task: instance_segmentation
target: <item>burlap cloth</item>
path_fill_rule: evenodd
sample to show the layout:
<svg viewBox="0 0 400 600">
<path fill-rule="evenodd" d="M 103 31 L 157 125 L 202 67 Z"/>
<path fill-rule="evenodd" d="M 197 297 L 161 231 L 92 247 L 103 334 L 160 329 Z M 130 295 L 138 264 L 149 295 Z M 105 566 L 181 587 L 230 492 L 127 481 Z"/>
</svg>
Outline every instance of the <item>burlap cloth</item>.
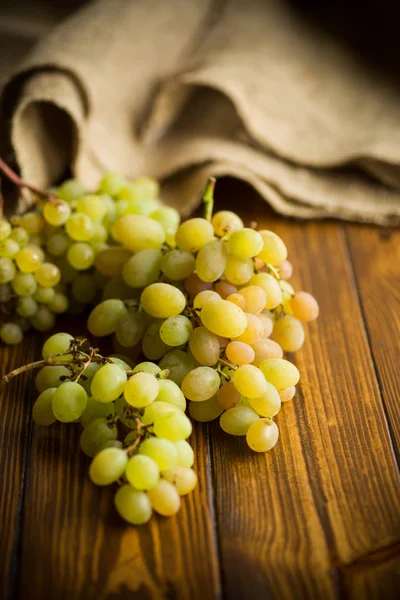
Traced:
<svg viewBox="0 0 400 600">
<path fill-rule="evenodd" d="M 132 177 L 145 174 L 161 179 L 163 198 L 187 213 L 198 201 L 208 175 L 229 175 L 248 181 L 280 213 L 301 217 L 336 217 L 392 225 L 400 221 L 400 94 L 378 74 L 369 70 L 336 42 L 299 18 L 284 1 L 274 0 L 100 0 L 90 3 L 59 26 L 35 48 L 6 86 L 3 95 L 3 116 L 7 125 L 7 140 L 25 179 L 44 187 L 57 181 L 70 165 L 74 173 L 91 187 L 105 170 L 119 170 Z"/>
</svg>

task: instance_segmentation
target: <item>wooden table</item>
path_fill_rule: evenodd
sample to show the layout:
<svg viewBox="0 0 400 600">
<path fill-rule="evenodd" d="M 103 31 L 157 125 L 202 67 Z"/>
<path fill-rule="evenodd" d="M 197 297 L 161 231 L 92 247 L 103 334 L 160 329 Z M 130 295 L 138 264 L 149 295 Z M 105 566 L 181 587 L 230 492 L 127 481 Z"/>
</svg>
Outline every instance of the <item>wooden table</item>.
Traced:
<svg viewBox="0 0 400 600">
<path fill-rule="evenodd" d="M 397 461 L 400 448 L 400 232 L 334 222 L 295 222 L 273 216 L 262 202 L 240 187 L 243 217 L 275 230 L 285 239 L 295 269 L 294 284 L 315 294 L 321 306 L 320 319 L 308 327 L 306 344 L 294 357 L 302 376 L 296 400 L 284 406 L 278 418 L 280 442 L 268 455 L 257 455 L 247 450 L 244 440 L 226 436 L 216 424 L 196 426 L 192 439 L 196 454 L 199 488 L 183 502 L 182 511 L 173 519 L 153 518 L 149 525 L 136 528 L 125 525 L 114 512 L 111 490 L 100 491 L 87 478 L 88 459 L 78 451 L 79 426 L 33 426 L 29 413 L 35 394 L 31 380 L 22 377 L 3 390 L 0 406 L 0 582 L 4 598 L 77 600 L 190 599 L 286 599 L 309 598 L 390 599 L 400 597 L 400 492 Z M 0 349 L 3 372 L 38 356 L 40 340 L 32 338 L 18 348 Z M 217 207 L 232 205 L 228 187 Z"/>
</svg>

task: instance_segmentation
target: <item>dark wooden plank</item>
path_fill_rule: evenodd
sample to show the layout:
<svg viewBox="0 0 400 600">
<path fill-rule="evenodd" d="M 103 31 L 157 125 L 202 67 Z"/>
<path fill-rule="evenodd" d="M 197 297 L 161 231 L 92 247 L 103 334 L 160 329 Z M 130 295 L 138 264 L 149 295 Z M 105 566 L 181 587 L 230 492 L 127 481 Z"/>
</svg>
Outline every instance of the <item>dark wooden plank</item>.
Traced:
<svg viewBox="0 0 400 600">
<path fill-rule="evenodd" d="M 360 294 L 365 321 L 371 345 L 374 361 L 391 430 L 397 456 L 400 457 L 400 412 L 399 408 L 400 388 L 399 366 L 400 348 L 400 231 L 386 230 L 360 225 L 347 225 L 346 229 L 351 257 Z"/>
<path fill-rule="evenodd" d="M 362 599 L 375 600 L 397 600 L 399 596 L 400 584 L 400 565 L 399 546 L 367 557 L 363 560 L 357 562 L 348 567 L 341 570 L 341 575 L 344 589 L 349 600 L 358 600 Z"/>
</svg>

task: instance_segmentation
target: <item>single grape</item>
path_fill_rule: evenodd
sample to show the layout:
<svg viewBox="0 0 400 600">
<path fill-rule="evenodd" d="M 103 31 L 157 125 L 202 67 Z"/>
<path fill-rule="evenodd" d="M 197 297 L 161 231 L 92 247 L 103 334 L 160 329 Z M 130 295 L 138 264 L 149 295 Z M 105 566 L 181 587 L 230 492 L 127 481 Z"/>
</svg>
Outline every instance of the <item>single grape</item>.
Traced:
<svg viewBox="0 0 400 600">
<path fill-rule="evenodd" d="M 137 408 L 142 408 L 152 403 L 157 397 L 159 390 L 159 385 L 155 376 L 151 374 L 143 372 L 140 372 L 133 375 L 127 382 L 124 388 L 124 396 L 128 404 Z"/>
<path fill-rule="evenodd" d="M 142 442 L 139 448 L 139 453 L 150 457 L 156 462 L 161 472 L 162 471 L 168 470 L 176 466 L 178 459 L 178 452 L 174 443 L 166 439 L 154 437 L 150 437 Z"/>
<path fill-rule="evenodd" d="M 44 226 L 44 220 L 41 214 L 31 211 L 26 213 L 20 217 L 20 223 L 30 235 L 34 235 L 39 234 L 43 230 Z"/>
<path fill-rule="evenodd" d="M 55 294 L 55 290 L 53 287 L 45 288 L 40 286 L 39 285 L 33 295 L 33 297 L 36 301 L 36 302 L 44 304 L 49 304 L 54 298 Z"/>
<path fill-rule="evenodd" d="M 90 239 L 90 244 L 96 249 L 96 253 L 104 249 L 108 249 L 107 243 L 108 237 L 108 231 L 105 225 L 102 223 L 95 221 L 94 224 L 94 229 L 92 237 Z"/>
<path fill-rule="evenodd" d="M 222 275 L 227 265 L 228 257 L 224 244 L 219 240 L 212 240 L 201 247 L 196 258 L 196 272 L 199 278 L 207 282 L 213 282 L 218 280 Z"/>
<path fill-rule="evenodd" d="M 221 427 L 225 433 L 237 436 L 245 436 L 250 426 L 255 422 L 259 420 L 258 414 L 251 408 L 242 404 L 241 404 L 229 409 L 222 414 L 219 421 Z"/>
<path fill-rule="evenodd" d="M 53 298 L 48 304 L 48 309 L 52 312 L 56 314 L 61 314 L 67 312 L 69 308 L 69 302 L 68 298 L 65 294 L 57 292 L 55 293 Z"/>
<path fill-rule="evenodd" d="M 40 369 L 35 379 L 35 385 L 37 390 L 41 393 L 49 388 L 56 388 L 60 386 L 66 379 L 70 377 L 70 372 L 67 367 L 59 365 L 53 366 L 46 366 Z"/>
<path fill-rule="evenodd" d="M 161 379 L 158 381 L 159 385 L 159 391 L 155 401 L 170 404 L 177 407 L 183 411 L 185 411 L 186 407 L 186 400 L 183 393 L 178 385 L 169 379 Z"/>
<path fill-rule="evenodd" d="M 89 468 L 89 476 L 92 482 L 97 485 L 102 486 L 110 485 L 119 479 L 123 474 L 127 466 L 128 460 L 127 454 L 122 449 L 114 447 L 109 447 L 101 450 L 93 459 Z"/>
<path fill-rule="evenodd" d="M 230 211 L 219 211 L 213 215 L 212 220 L 212 224 L 215 233 L 218 237 L 222 237 L 226 235 L 231 234 L 235 231 L 242 229 L 244 226 L 243 222 L 239 216 L 234 213 Z"/>
<path fill-rule="evenodd" d="M 161 225 L 147 216 L 128 214 L 120 217 L 116 222 L 115 227 L 115 233 L 119 241 L 128 249 L 135 253 L 148 249 L 160 249 L 165 240 L 165 233 Z"/>
<path fill-rule="evenodd" d="M 79 199 L 86 191 L 82 183 L 76 179 L 68 179 L 62 183 L 56 192 L 57 197 L 70 203 L 75 200 Z"/>
<path fill-rule="evenodd" d="M 180 508 L 181 502 L 179 494 L 175 486 L 165 479 L 161 479 L 153 489 L 149 490 L 148 495 L 153 509 L 162 516 L 172 516 L 178 512 Z"/>
<path fill-rule="evenodd" d="M 18 300 L 16 310 L 18 314 L 22 317 L 28 318 L 33 316 L 37 312 L 38 304 L 32 296 L 27 296 L 25 297 L 20 297 Z"/>
<path fill-rule="evenodd" d="M 274 325 L 272 336 L 273 340 L 279 344 L 284 351 L 289 352 L 295 352 L 301 348 L 305 339 L 305 333 L 301 321 L 291 315 L 285 315 L 281 318 L 277 319 Z"/>
<path fill-rule="evenodd" d="M 245 329 L 240 336 L 235 337 L 235 341 L 239 341 L 251 345 L 256 343 L 261 340 L 264 334 L 264 326 L 261 320 L 255 315 L 249 313 L 245 313 L 247 324 Z"/>
<path fill-rule="evenodd" d="M 161 325 L 159 332 L 160 336 L 164 343 L 170 346 L 179 346 L 184 344 L 189 340 L 193 327 L 189 319 L 181 314 L 167 318 Z"/>
<path fill-rule="evenodd" d="M 203 367 L 198 367 L 189 372 L 185 377 L 182 382 L 181 388 L 186 398 L 196 402 L 200 402 L 208 399 L 215 395 L 219 388 L 220 382 L 219 374 L 213 369 L 207 366 L 201 366 Z"/>
<path fill-rule="evenodd" d="M 189 402 L 189 414 L 195 421 L 202 422 L 209 422 L 216 419 L 222 414 L 223 410 L 217 401 L 217 394 L 208 399 L 200 402 L 194 401 Z"/>
<path fill-rule="evenodd" d="M 177 465 L 176 467 L 170 470 L 163 473 L 163 478 L 165 479 L 175 486 L 180 496 L 186 495 L 193 491 L 197 484 L 198 480 L 197 475 L 193 469 L 186 467 Z"/>
<path fill-rule="evenodd" d="M 165 355 L 160 361 L 159 365 L 161 369 L 168 369 L 169 373 L 167 377 L 180 386 L 187 373 L 192 370 L 195 366 L 193 358 L 185 352 L 181 350 L 172 350 Z"/>
<path fill-rule="evenodd" d="M 307 322 L 313 321 L 318 317 L 319 313 L 319 306 L 315 298 L 310 294 L 306 292 L 298 291 L 291 300 L 291 307 L 294 317 L 296 317 L 302 321 Z"/>
<path fill-rule="evenodd" d="M 152 507 L 148 496 L 145 492 L 134 489 L 131 485 L 127 484 L 119 488 L 115 495 L 114 502 L 117 511 L 124 520 L 133 525 L 141 525 L 147 523 L 150 519 L 152 515 Z"/>
<path fill-rule="evenodd" d="M 246 307 L 246 301 L 243 295 L 238 292 L 230 294 L 227 298 L 227 301 L 233 303 L 244 311 L 245 311 Z"/>
<path fill-rule="evenodd" d="M 165 254 L 162 258 L 160 264 L 162 272 L 172 281 L 179 281 L 187 278 L 194 272 L 196 265 L 195 257 L 190 253 L 177 249 L 173 249 Z"/>
<path fill-rule="evenodd" d="M 168 317 L 180 314 L 184 309 L 186 305 L 186 300 L 184 294 L 178 289 L 170 284 L 162 283 L 153 283 L 143 290 L 140 300 L 143 309 L 150 315 L 157 318 L 168 318 Z"/>
<path fill-rule="evenodd" d="M 7 239 L 10 234 L 12 229 L 10 223 L 2 219 L 1 221 L 0 219 L 0 239 L 1 241 Z"/>
<path fill-rule="evenodd" d="M 12 230 L 9 237 L 14 240 L 18 243 L 20 247 L 24 247 L 25 245 L 29 243 L 29 241 L 30 237 L 28 232 L 25 228 L 21 227 L 16 227 L 12 229 Z"/>
<path fill-rule="evenodd" d="M 99 192 L 102 192 L 104 194 L 108 194 L 115 197 L 126 184 L 126 180 L 125 176 L 120 173 L 116 172 L 107 172 L 101 179 L 99 185 Z"/>
<path fill-rule="evenodd" d="M 216 292 L 213 290 L 204 290 L 196 295 L 193 301 L 193 308 L 196 309 L 202 309 L 205 303 L 211 301 L 221 300 L 221 296 Z"/>
<path fill-rule="evenodd" d="M 207 302 L 202 309 L 200 315 L 204 326 L 217 335 L 224 337 L 234 338 L 240 336 L 246 328 L 247 324 L 246 316 L 240 308 L 232 303 L 225 300 Z"/>
<path fill-rule="evenodd" d="M 259 397 L 263 395 L 267 388 L 267 382 L 262 371 L 253 365 L 243 365 L 236 370 L 233 379 L 234 385 L 241 394 L 250 399 Z"/>
<path fill-rule="evenodd" d="M 59 283 L 61 278 L 61 274 L 60 270 L 57 266 L 53 264 L 48 262 L 44 262 L 35 270 L 34 275 L 37 283 L 43 287 L 53 287 Z"/>
<path fill-rule="evenodd" d="M 296 391 L 296 387 L 295 386 L 291 386 L 287 388 L 279 391 L 280 398 L 282 403 L 292 400 L 295 395 Z"/>
<path fill-rule="evenodd" d="M 146 407 L 143 415 L 141 419 L 143 425 L 153 425 L 156 419 L 159 415 L 163 415 L 170 414 L 174 412 L 180 412 L 180 409 L 176 406 L 172 404 L 165 402 L 157 401 L 157 400 L 152 403 Z"/>
<path fill-rule="evenodd" d="M 79 271 L 86 270 L 90 268 L 94 263 L 95 257 L 95 253 L 91 245 L 87 243 L 82 242 L 78 242 L 71 245 L 67 253 L 67 259 L 71 266 L 75 269 Z"/>
<path fill-rule="evenodd" d="M 212 283 L 203 281 L 198 277 L 196 273 L 193 273 L 187 277 L 184 282 L 185 291 L 192 296 L 195 296 L 204 290 L 208 290 L 212 289 Z"/>
<path fill-rule="evenodd" d="M 103 403 L 96 400 L 93 396 L 88 396 L 86 407 L 79 420 L 84 428 L 92 421 L 98 418 L 106 418 L 111 419 L 115 414 L 115 408 L 113 402 L 107 403 Z M 80 381 L 81 386 L 83 384 L 82 379 Z"/>
<path fill-rule="evenodd" d="M 18 344 L 22 341 L 23 337 L 23 332 L 21 328 L 18 324 L 10 322 L 6 322 L 1 325 L 0 330 L 0 339 L 6 344 L 10 345 L 14 345 Z"/>
<path fill-rule="evenodd" d="M 154 431 L 157 437 L 168 439 L 175 442 L 187 439 L 192 434 L 192 424 L 186 415 L 181 410 L 168 413 L 156 415 L 154 426 Z"/>
<path fill-rule="evenodd" d="M 202 218 L 192 218 L 181 224 L 178 229 L 175 236 L 177 246 L 181 250 L 189 252 L 198 252 L 205 244 L 213 239 L 214 235 L 213 227 L 210 222 Z"/>
<path fill-rule="evenodd" d="M 217 402 L 219 407 L 224 410 L 228 410 L 234 407 L 240 403 L 241 395 L 236 388 L 233 382 L 231 381 L 223 384 L 220 388 L 217 395 Z"/>
<path fill-rule="evenodd" d="M 105 282 L 105 283 L 102 295 L 102 301 L 117 299 L 121 301 L 131 301 L 140 295 L 140 291 L 133 289 L 127 285 L 121 277 L 114 277 Z"/>
<path fill-rule="evenodd" d="M 281 399 L 278 390 L 271 384 L 267 381 L 267 389 L 261 397 L 253 399 L 250 399 L 250 405 L 260 416 L 265 417 L 272 417 L 276 415 L 279 411 L 281 407 Z"/>
<path fill-rule="evenodd" d="M 97 418 L 90 422 L 84 429 L 80 438 L 80 445 L 82 450 L 87 456 L 94 457 L 107 442 L 117 438 L 118 430 L 114 423 L 110 422 L 104 418 Z"/>
<path fill-rule="evenodd" d="M 227 280 L 231 283 L 235 285 L 243 285 L 248 283 L 254 274 L 254 267 L 252 259 L 241 259 L 231 256 L 228 259 L 224 274 Z"/>
<path fill-rule="evenodd" d="M 52 400 L 55 392 L 57 388 L 48 388 L 39 395 L 34 404 L 32 410 L 32 417 L 34 421 L 37 425 L 44 426 L 48 426 L 55 422 L 56 418 L 54 415 L 52 407 Z"/>
<path fill-rule="evenodd" d="M 76 277 L 71 286 L 71 292 L 74 299 L 83 304 L 89 304 L 93 303 L 96 297 L 97 293 L 95 282 L 93 275 L 86 273 L 79 273 Z"/>
<path fill-rule="evenodd" d="M 66 352 L 70 348 L 71 342 L 74 338 L 70 334 L 66 333 L 57 333 L 47 339 L 43 346 L 42 351 L 42 357 L 46 360 L 52 355 Z M 68 353 L 68 355 L 56 358 L 59 362 L 68 361 L 72 359 L 72 355 Z"/>
<path fill-rule="evenodd" d="M 227 244 L 228 252 L 237 258 L 242 259 L 252 258 L 259 254 L 263 248 L 264 243 L 261 234 L 256 231 L 256 230 L 248 228 L 243 228 L 232 233 L 229 237 Z"/>
<path fill-rule="evenodd" d="M 158 375 L 161 371 L 162 369 L 157 365 L 151 362 L 145 361 L 136 365 L 133 370 L 134 374 L 142 371 L 153 375 Z"/>
<path fill-rule="evenodd" d="M 67 222 L 71 215 L 71 209 L 69 204 L 66 201 L 60 200 L 50 202 L 50 200 L 44 204 L 43 209 L 43 215 L 48 224 L 59 227 Z"/>
<path fill-rule="evenodd" d="M 285 260 L 280 264 L 279 269 L 280 276 L 283 280 L 287 280 L 291 278 L 293 271 L 293 267 L 291 263 L 287 260 Z"/>
<path fill-rule="evenodd" d="M 66 232 L 72 240 L 79 242 L 83 242 L 88 241 L 93 237 L 94 231 L 94 226 L 93 222 L 88 215 L 83 213 L 77 212 L 72 214 L 68 220 L 65 225 Z"/>
<path fill-rule="evenodd" d="M 282 239 L 277 235 L 271 231 L 267 230 L 262 230 L 259 232 L 263 239 L 263 249 L 259 252 L 258 257 L 265 263 L 278 267 L 287 257 L 287 249 Z"/>
<path fill-rule="evenodd" d="M 255 353 L 252 347 L 248 344 L 243 342 L 238 341 L 234 341 L 229 343 L 226 347 L 226 355 L 229 360 L 234 363 L 238 365 L 242 365 L 249 364 L 253 362 L 255 357 Z"/>
<path fill-rule="evenodd" d="M 279 434 L 279 430 L 276 424 L 269 418 L 260 419 L 252 424 L 248 429 L 246 436 L 247 443 L 251 449 L 257 452 L 265 452 L 270 450 L 274 447 L 278 440 Z"/>
<path fill-rule="evenodd" d="M 0 258 L 0 284 L 11 282 L 15 279 L 16 275 L 16 269 L 13 261 L 9 258 Z"/>
<path fill-rule="evenodd" d="M 194 463 L 194 453 L 192 448 L 189 443 L 185 440 L 174 443 L 178 453 L 178 460 L 177 465 L 185 467 L 192 467 Z"/>
<path fill-rule="evenodd" d="M 159 207 L 150 214 L 151 218 L 161 224 L 166 234 L 170 236 L 174 236 L 180 223 L 180 216 L 179 212 L 175 209 L 171 207 L 165 206 Z"/>
<path fill-rule="evenodd" d="M 115 332 L 118 323 L 121 318 L 127 314 L 127 310 L 123 302 L 117 299 L 109 299 L 97 304 L 90 314 L 87 323 L 89 332 L 93 335 L 99 337 L 110 335 Z"/>
<path fill-rule="evenodd" d="M 124 370 L 119 365 L 108 363 L 98 369 L 93 378 L 91 384 L 91 394 L 97 401 L 107 403 L 114 401 L 123 393 L 125 385 L 127 381 L 127 376 Z"/>
<path fill-rule="evenodd" d="M 76 209 L 78 213 L 82 213 L 87 215 L 93 221 L 102 221 L 106 215 L 107 211 L 107 205 L 102 196 L 92 194 L 81 197 L 76 204 Z"/>
<path fill-rule="evenodd" d="M 149 326 L 144 335 L 142 342 L 142 351 L 145 357 L 151 360 L 158 360 L 162 358 L 166 353 L 168 348 L 164 341 L 160 337 L 160 322 L 155 322 Z"/>
<path fill-rule="evenodd" d="M 274 385 L 278 390 L 282 390 L 297 384 L 300 378 L 299 371 L 295 365 L 284 359 L 266 359 L 258 366 L 263 373 L 267 381 Z"/>
<path fill-rule="evenodd" d="M 159 193 L 159 185 L 157 181 L 149 177 L 141 177 L 130 182 L 119 190 L 119 197 L 125 197 L 131 200 L 142 200 L 151 203 L 152 200 L 156 199 Z"/>
<path fill-rule="evenodd" d="M 249 285 L 254 286 L 258 286 L 262 288 L 266 293 L 267 298 L 265 308 L 268 309 L 272 309 L 278 307 L 282 302 L 282 291 L 278 281 L 274 277 L 268 273 L 259 273 L 252 276 L 249 282 Z"/>
<path fill-rule="evenodd" d="M 112 277 L 121 275 L 125 264 L 132 256 L 132 252 L 129 250 L 121 246 L 113 246 L 96 253 L 95 262 L 95 267 L 103 274 Z"/>
<path fill-rule="evenodd" d="M 53 413 L 57 420 L 67 423 L 75 421 L 77 419 L 81 416 L 85 409 L 87 401 L 87 395 L 82 386 L 79 383 L 68 381 L 61 384 L 56 390 L 52 398 L 52 407 Z"/>
<path fill-rule="evenodd" d="M 258 286 L 251 285 L 245 287 L 240 290 L 239 294 L 245 298 L 246 313 L 256 314 L 258 315 L 265 308 L 267 301 L 267 295 L 264 289 Z"/>
<path fill-rule="evenodd" d="M 13 258 L 17 255 L 20 250 L 19 244 L 15 240 L 8 238 L 0 242 L 0 258 Z"/>
<path fill-rule="evenodd" d="M 160 250 L 149 248 L 139 252 L 127 260 L 122 271 L 122 275 L 125 282 L 130 286 L 136 288 L 140 288 L 145 287 L 157 281 L 160 274 L 161 254 Z"/>
<path fill-rule="evenodd" d="M 283 358 L 283 351 L 281 347 L 275 341 L 268 339 L 263 338 L 258 342 L 256 344 L 252 345 L 255 355 L 253 362 L 254 366 L 259 366 L 264 360 L 271 358 Z"/>
<path fill-rule="evenodd" d="M 30 318 L 30 322 L 35 329 L 39 331 L 48 331 L 54 327 L 55 323 L 55 316 L 48 306 L 44 305 L 39 305 L 37 310 L 35 314 Z"/>
<path fill-rule="evenodd" d="M 129 483 L 137 489 L 140 490 L 148 490 L 153 488 L 158 483 L 160 476 L 160 471 L 157 463 L 151 458 L 143 454 L 138 454 L 131 457 L 128 462 L 126 468 L 126 477 Z"/>
<path fill-rule="evenodd" d="M 263 324 L 264 331 L 263 334 L 264 337 L 269 337 L 272 332 L 274 324 L 274 319 L 272 313 L 269 313 L 271 312 L 267 310 L 257 314 L 258 319 L 260 319 Z"/>
<path fill-rule="evenodd" d="M 128 311 L 125 315 L 121 317 L 117 324 L 115 332 L 118 342 L 124 347 L 131 348 L 140 342 L 143 337 L 145 329 L 145 325 L 140 313 L 132 312 Z"/>
<path fill-rule="evenodd" d="M 200 365 L 209 366 L 215 365 L 219 359 L 220 355 L 220 346 L 218 338 L 216 335 L 204 327 L 197 327 L 192 332 L 189 339 L 189 347 L 192 354 L 195 359 Z"/>
</svg>

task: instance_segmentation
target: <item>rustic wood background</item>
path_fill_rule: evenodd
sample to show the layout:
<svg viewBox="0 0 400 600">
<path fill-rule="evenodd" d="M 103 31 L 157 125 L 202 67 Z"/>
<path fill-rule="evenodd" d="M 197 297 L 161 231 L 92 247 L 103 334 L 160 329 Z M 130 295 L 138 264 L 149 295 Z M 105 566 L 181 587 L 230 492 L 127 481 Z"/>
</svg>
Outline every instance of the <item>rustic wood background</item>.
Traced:
<svg viewBox="0 0 400 600">
<path fill-rule="evenodd" d="M 228 207 L 238 211 L 247 223 L 252 220 L 279 233 L 286 241 L 295 270 L 293 284 L 314 294 L 321 305 L 321 318 L 307 328 L 306 345 L 293 357 L 303 376 L 296 399 L 284 406 L 278 418 L 280 442 L 269 455 L 256 455 L 247 449 L 244 440 L 226 436 L 216 424 L 196 426 L 193 438 L 199 482 L 198 490 L 184 500 L 181 512 L 173 519 L 154 518 L 148 526 L 133 528 L 125 525 L 114 512 L 111 491 L 97 489 L 87 478 L 88 459 L 78 451 L 79 427 L 58 425 L 42 429 L 32 424 L 30 413 L 35 396 L 32 378 L 25 376 L 2 389 L 0 403 L 0 599 L 67 600 L 215 599 L 392 599 L 400 597 L 400 493 L 398 463 L 400 448 L 400 231 L 331 222 L 297 222 L 278 218 L 245 186 L 228 181 L 219 186 L 217 208 Z M 0 75 L 4 75 L 27 47 L 59 17 L 58 9 L 44 20 L 19 25 L 19 2 L 5 2 L 7 20 L 0 18 Z M 0 348 L 1 372 L 39 357 L 41 336 L 31 336 L 18 348 Z M 68 318 L 60 327 L 69 327 Z M 12 40 L 19 40 L 12 51 Z"/>
</svg>

